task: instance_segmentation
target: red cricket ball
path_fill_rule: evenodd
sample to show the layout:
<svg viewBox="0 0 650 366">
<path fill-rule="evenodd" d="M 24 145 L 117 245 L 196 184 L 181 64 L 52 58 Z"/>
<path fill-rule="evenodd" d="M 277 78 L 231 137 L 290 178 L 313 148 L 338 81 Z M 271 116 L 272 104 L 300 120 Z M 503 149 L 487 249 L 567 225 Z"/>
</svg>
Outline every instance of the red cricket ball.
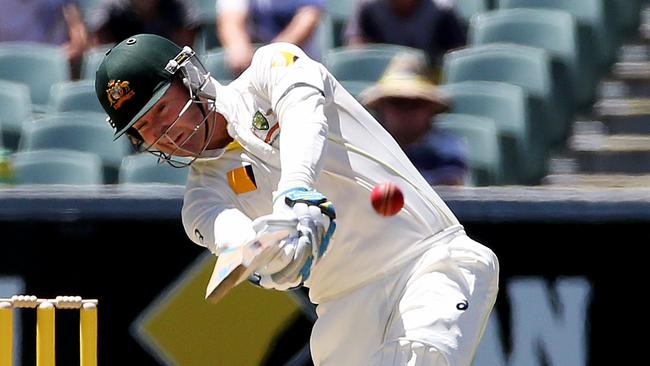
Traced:
<svg viewBox="0 0 650 366">
<path fill-rule="evenodd" d="M 398 213 L 404 205 L 404 196 L 400 189 L 395 183 L 389 182 L 384 182 L 375 186 L 371 192 L 371 202 L 374 209 L 379 215 L 386 216 L 392 216 Z"/>
</svg>

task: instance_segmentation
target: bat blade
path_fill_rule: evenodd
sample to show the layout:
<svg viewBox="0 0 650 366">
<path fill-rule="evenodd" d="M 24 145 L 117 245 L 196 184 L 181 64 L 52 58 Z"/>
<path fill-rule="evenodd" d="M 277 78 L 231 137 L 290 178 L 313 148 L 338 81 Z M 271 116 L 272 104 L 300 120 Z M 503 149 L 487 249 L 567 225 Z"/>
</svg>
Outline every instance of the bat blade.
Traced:
<svg viewBox="0 0 650 366">
<path fill-rule="evenodd" d="M 206 289 L 206 293 L 205 297 L 208 302 L 216 303 L 223 298 L 225 294 L 233 288 L 247 279 L 258 266 L 273 258 L 280 250 L 278 243 L 289 235 L 290 230 L 283 230 L 261 235 L 250 242 L 238 248 L 234 248 L 219 255 L 212 274 Z"/>
</svg>

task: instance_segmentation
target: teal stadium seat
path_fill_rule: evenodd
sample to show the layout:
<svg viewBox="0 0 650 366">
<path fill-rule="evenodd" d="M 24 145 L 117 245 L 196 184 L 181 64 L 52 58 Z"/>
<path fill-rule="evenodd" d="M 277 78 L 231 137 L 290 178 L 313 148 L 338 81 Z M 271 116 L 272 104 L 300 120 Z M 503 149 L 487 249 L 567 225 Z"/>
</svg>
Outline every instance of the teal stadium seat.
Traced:
<svg viewBox="0 0 650 366">
<path fill-rule="evenodd" d="M 618 0 L 610 0 L 614 11 L 619 37 L 619 43 L 625 41 L 628 37 L 632 37 L 638 35 L 642 8 L 642 0 L 628 0 L 622 1 Z"/>
<path fill-rule="evenodd" d="M 96 155 L 91 153 L 67 150 L 63 149 L 47 149 L 40 150 L 17 152 L 11 156 L 14 173 L 14 180 L 16 184 L 62 184 L 85 185 L 93 185 L 102 184 L 102 170 L 101 159 Z"/>
<path fill-rule="evenodd" d="M 491 9 L 491 5 L 490 0 L 454 0 L 454 10 L 459 17 L 468 23 L 473 16 L 487 11 Z"/>
<path fill-rule="evenodd" d="M 529 96 L 529 104 L 533 111 L 542 115 L 545 129 L 534 133 L 543 133 L 550 146 L 564 146 L 572 121 L 570 86 L 566 85 L 569 81 L 564 78 L 554 70 L 550 55 L 543 49 L 513 44 L 504 44 L 497 43 L 462 49 L 448 53 L 444 56 L 443 71 L 444 84 L 475 80 L 506 82 L 521 86 Z"/>
<path fill-rule="evenodd" d="M 411 53 L 426 60 L 426 55 L 421 50 L 403 46 L 386 44 L 369 44 L 369 45 L 349 47 L 341 47 L 330 50 L 324 59 L 324 63 L 332 74 L 339 80 L 353 80 L 374 82 L 378 80 L 394 56 L 401 52 L 406 52 Z"/>
<path fill-rule="evenodd" d="M 3 123 L 1 131 L 5 147 L 11 150 L 16 150 L 22 129 L 23 124 L 32 119 L 32 107 L 29 89 L 26 84 L 0 80 L 0 119 Z"/>
<path fill-rule="evenodd" d="M 345 89 L 356 99 L 360 101 L 360 94 L 365 90 L 374 84 L 373 82 L 364 81 L 350 80 L 342 80 L 340 82 Z"/>
<path fill-rule="evenodd" d="M 503 183 L 502 175 L 503 171 L 501 164 L 501 152 L 498 137 L 497 127 L 495 121 L 488 117 L 483 117 L 465 114 L 449 113 L 443 113 L 434 117 L 434 123 L 439 130 L 458 136 L 465 141 L 467 148 L 467 163 L 469 170 L 469 179 L 466 185 L 475 186 L 499 185 Z"/>
<path fill-rule="evenodd" d="M 227 83 L 235 78 L 231 71 L 227 68 L 225 58 L 225 50 L 222 48 L 212 48 L 214 49 L 207 50 L 205 54 L 201 56 L 201 60 L 207 71 L 210 72 L 211 76 L 215 78 L 219 81 L 223 83 Z"/>
<path fill-rule="evenodd" d="M 92 15 L 93 12 L 98 5 L 101 1 L 102 0 L 78 0 L 77 2 L 81 10 L 82 14 L 85 18 L 87 18 Z"/>
<path fill-rule="evenodd" d="M 575 16 L 586 38 L 591 37 L 591 45 L 597 50 L 601 67 L 601 72 L 605 72 L 616 57 L 617 43 L 617 35 L 616 22 L 614 14 L 615 11 L 612 0 L 499 0 L 499 8 L 544 8 L 564 10 Z"/>
<path fill-rule="evenodd" d="M 317 48 L 320 53 L 320 59 L 315 60 L 321 62 L 322 62 L 324 57 L 329 51 L 331 49 L 340 45 L 336 45 L 335 36 L 336 38 L 334 24 L 332 17 L 326 12 L 321 13 L 321 17 L 318 28 L 315 35 L 315 43 Z"/>
<path fill-rule="evenodd" d="M 113 130 L 105 121 L 105 115 L 100 113 L 84 112 L 69 112 L 57 114 L 47 115 L 24 126 L 19 146 L 19 151 L 26 151 L 57 148 L 93 153 L 97 154 L 101 159 L 104 169 L 105 183 L 116 183 L 120 165 L 123 157 L 131 153 L 132 149 L 129 142 L 124 138 L 113 141 Z"/>
<path fill-rule="evenodd" d="M 176 168 L 171 166 L 165 162 L 158 163 L 158 158 L 148 153 L 142 153 L 124 157 L 119 172 L 119 184 L 162 183 L 176 185 L 185 185 L 190 168 Z"/>
<path fill-rule="evenodd" d="M 54 84 L 50 90 L 49 108 L 51 113 L 55 113 L 73 111 L 85 111 L 105 113 L 96 95 L 94 80 L 77 80 Z"/>
<path fill-rule="evenodd" d="M 113 45 L 109 44 L 107 45 L 101 45 L 90 49 L 85 51 L 82 59 L 82 63 L 80 72 L 81 76 L 80 79 L 95 80 L 96 71 L 101 63 L 107 51 L 111 49 Z"/>
<path fill-rule="evenodd" d="M 553 57 L 554 62 L 559 63 L 558 67 L 564 68 L 571 78 L 574 92 L 574 98 L 579 106 L 591 106 L 594 100 L 595 90 L 597 83 L 597 56 L 588 44 L 580 41 L 579 36 L 578 25 L 574 17 L 566 11 L 550 9 L 518 9 L 502 9 L 481 14 L 472 20 L 469 31 L 470 44 L 475 45 L 503 42 L 507 42 L 542 48 L 549 52 Z"/>
<path fill-rule="evenodd" d="M 31 101 L 35 112 L 42 112 L 46 110 L 51 85 L 70 79 L 69 63 L 62 49 L 57 46 L 28 42 L 1 42 L 0 47 L 0 79 L 24 83 L 29 87 Z"/>
<path fill-rule="evenodd" d="M 492 118 L 495 122 L 499 133 L 504 182 L 512 184 L 538 184 L 545 173 L 546 154 L 544 141 L 540 138 L 541 134 L 535 132 L 543 127 L 540 120 L 533 115 L 528 103 L 528 96 L 522 87 L 507 83 L 484 81 L 466 81 L 458 83 L 444 85 L 440 88 L 451 100 L 451 112 Z"/>
<path fill-rule="evenodd" d="M 195 43 L 193 49 L 197 52 L 201 54 L 212 48 L 220 47 L 221 45 L 216 33 L 217 12 L 215 0 L 192 0 L 191 2 L 195 10 L 198 14 L 198 21 L 199 21 Z"/>
<path fill-rule="evenodd" d="M 345 0 L 326 0 L 326 11 L 332 22 L 333 34 L 333 43 L 334 47 L 340 47 L 344 45 L 344 39 L 343 39 L 345 28 L 349 18 L 352 16 L 355 9 L 355 1 Z"/>
</svg>

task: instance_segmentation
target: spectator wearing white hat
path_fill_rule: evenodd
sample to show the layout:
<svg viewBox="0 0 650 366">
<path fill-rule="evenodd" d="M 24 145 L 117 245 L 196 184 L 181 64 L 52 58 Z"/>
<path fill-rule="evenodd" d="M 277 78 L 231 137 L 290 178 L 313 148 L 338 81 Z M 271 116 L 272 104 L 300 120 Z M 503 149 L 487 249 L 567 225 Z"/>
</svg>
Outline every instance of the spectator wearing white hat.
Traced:
<svg viewBox="0 0 650 366">
<path fill-rule="evenodd" d="M 447 111 L 450 107 L 450 103 L 433 81 L 425 61 L 411 54 L 402 53 L 395 56 L 378 82 L 362 92 L 360 96 L 362 103 L 376 114 L 377 118 L 400 145 L 409 158 L 431 185 L 464 185 L 468 170 L 466 162 L 467 148 L 461 139 L 456 136 L 438 130 L 433 122 L 433 116 Z"/>
</svg>

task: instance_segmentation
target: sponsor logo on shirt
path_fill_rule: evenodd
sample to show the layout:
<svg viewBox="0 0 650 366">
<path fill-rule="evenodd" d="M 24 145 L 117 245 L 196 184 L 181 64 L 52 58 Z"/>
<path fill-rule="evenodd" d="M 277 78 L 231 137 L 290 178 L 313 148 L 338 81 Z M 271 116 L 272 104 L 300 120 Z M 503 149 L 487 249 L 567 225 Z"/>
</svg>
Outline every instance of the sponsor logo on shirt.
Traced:
<svg viewBox="0 0 650 366">
<path fill-rule="evenodd" d="M 246 164 L 241 167 L 236 168 L 232 170 L 227 173 L 227 177 L 228 183 L 234 193 L 238 195 L 256 190 L 257 189 L 256 182 L 252 166 L 250 164 Z"/>
<path fill-rule="evenodd" d="M 273 145 L 273 144 L 279 135 L 280 126 L 275 117 L 274 112 L 270 109 L 265 112 L 263 110 L 259 110 L 254 114 L 251 125 L 252 132 L 259 138 L 268 144 Z"/>
<path fill-rule="evenodd" d="M 253 119 L 253 127 L 258 130 L 268 130 L 269 128 L 269 124 L 267 118 L 259 111 L 258 111 L 254 114 Z"/>
</svg>

